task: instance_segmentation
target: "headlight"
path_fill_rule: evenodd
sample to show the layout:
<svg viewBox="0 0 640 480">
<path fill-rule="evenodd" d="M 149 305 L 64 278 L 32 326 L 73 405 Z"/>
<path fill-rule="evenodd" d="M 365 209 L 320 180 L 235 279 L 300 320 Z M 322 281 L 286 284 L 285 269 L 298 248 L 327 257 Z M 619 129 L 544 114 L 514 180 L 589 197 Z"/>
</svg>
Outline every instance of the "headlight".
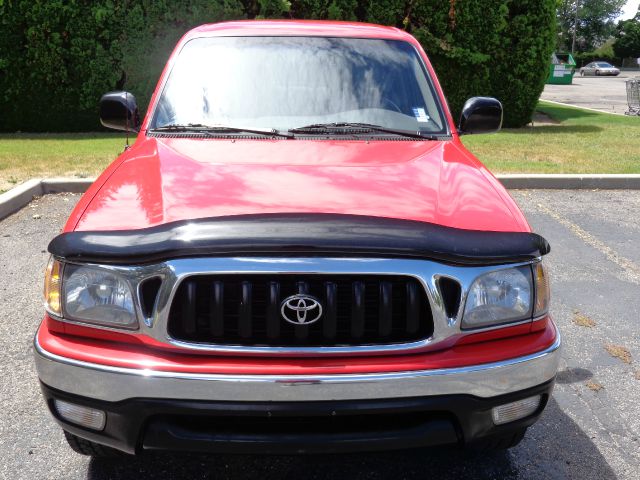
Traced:
<svg viewBox="0 0 640 480">
<path fill-rule="evenodd" d="M 488 326 L 524 320 L 532 317 L 532 307 L 533 291 L 531 266 L 527 265 L 519 267 L 504 269 L 483 274 L 474 281 L 467 296 L 464 313 L 461 326 L 468 329 Z"/>
<path fill-rule="evenodd" d="M 64 275 L 62 285 L 63 309 L 64 317 L 72 320 L 112 327 L 134 329 L 138 327 L 134 306 L 132 293 L 127 281 L 112 271 L 95 267 L 66 264 L 64 268 Z"/>
</svg>

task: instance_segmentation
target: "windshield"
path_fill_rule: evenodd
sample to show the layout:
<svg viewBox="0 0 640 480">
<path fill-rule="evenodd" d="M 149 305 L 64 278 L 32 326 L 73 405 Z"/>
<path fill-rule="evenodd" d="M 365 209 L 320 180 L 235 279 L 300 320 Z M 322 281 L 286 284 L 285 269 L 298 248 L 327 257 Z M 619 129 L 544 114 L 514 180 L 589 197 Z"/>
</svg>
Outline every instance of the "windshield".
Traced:
<svg viewBox="0 0 640 480">
<path fill-rule="evenodd" d="M 442 111 L 422 61 L 414 47 L 407 42 L 379 39 L 304 37 L 214 37 L 194 39 L 188 42 L 178 56 L 159 99 L 151 124 L 151 129 L 171 125 L 202 125 L 285 130 L 320 123 L 360 122 L 416 132 L 446 133 Z"/>
</svg>

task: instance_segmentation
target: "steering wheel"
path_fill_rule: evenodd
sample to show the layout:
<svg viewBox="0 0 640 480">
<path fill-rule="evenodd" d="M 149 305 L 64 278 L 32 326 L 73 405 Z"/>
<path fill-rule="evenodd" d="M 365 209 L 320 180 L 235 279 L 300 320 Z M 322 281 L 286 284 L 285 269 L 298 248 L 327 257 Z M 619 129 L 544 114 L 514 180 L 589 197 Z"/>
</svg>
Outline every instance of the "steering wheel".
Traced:
<svg viewBox="0 0 640 480">
<path fill-rule="evenodd" d="M 403 113 L 399 106 L 394 102 L 387 97 L 383 97 L 379 100 L 381 105 L 386 105 L 390 106 L 392 110 L 394 110 L 399 113 Z"/>
</svg>

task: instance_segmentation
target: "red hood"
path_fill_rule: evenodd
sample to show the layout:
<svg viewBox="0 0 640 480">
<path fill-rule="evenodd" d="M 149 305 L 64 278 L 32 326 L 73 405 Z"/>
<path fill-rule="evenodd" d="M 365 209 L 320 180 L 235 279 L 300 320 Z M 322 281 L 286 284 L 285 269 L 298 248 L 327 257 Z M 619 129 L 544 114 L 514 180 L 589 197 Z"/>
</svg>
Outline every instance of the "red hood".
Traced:
<svg viewBox="0 0 640 480">
<path fill-rule="evenodd" d="M 108 169 L 83 199 L 70 219 L 67 230 L 98 230 L 135 229 L 185 219 L 242 214 L 296 212 L 317 212 L 368 215 L 425 221 L 459 228 L 502 231 L 528 231 L 529 227 L 510 197 L 491 175 L 455 141 L 370 141 L 278 140 L 211 140 L 176 138 L 142 138 Z"/>
</svg>

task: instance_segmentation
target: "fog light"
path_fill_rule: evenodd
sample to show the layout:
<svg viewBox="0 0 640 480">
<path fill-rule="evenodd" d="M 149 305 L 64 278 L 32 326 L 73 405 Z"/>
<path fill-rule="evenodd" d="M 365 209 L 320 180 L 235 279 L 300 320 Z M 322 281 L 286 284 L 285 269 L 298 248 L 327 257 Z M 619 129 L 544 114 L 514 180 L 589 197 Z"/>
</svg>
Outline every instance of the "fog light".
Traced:
<svg viewBox="0 0 640 480">
<path fill-rule="evenodd" d="M 104 428 L 106 420 L 106 415 L 104 411 L 91 408 L 59 400 L 54 400 L 55 409 L 62 418 L 72 423 L 96 430 L 101 430 Z"/>
<path fill-rule="evenodd" d="M 536 396 L 495 407 L 492 410 L 492 415 L 494 424 L 499 425 L 507 423 L 527 417 L 537 410 L 541 401 L 541 395 Z"/>
</svg>

